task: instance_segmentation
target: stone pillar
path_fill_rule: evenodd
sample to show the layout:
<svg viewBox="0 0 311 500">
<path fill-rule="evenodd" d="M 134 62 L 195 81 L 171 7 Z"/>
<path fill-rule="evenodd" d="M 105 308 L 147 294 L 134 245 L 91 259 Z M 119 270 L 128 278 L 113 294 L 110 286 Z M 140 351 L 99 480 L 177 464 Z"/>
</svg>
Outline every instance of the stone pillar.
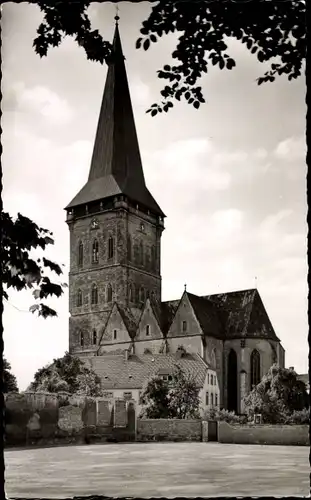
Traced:
<svg viewBox="0 0 311 500">
<path fill-rule="evenodd" d="M 240 412 L 243 413 L 245 412 L 244 397 L 246 393 L 246 374 L 245 370 L 241 370 L 240 375 Z"/>
</svg>

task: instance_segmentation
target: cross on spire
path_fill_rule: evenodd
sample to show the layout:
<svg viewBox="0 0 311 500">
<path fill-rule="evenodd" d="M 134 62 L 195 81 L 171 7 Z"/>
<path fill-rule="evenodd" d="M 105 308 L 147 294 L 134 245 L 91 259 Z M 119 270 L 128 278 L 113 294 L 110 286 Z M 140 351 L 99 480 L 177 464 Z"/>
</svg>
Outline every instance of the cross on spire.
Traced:
<svg viewBox="0 0 311 500">
<path fill-rule="evenodd" d="M 119 7 L 117 3 L 116 6 L 116 14 L 114 19 L 115 19 L 117 25 L 119 20 L 120 19 L 119 14 Z"/>
<path fill-rule="evenodd" d="M 187 288 L 187 284 L 185 282 L 184 286 L 184 290 L 185 292 Z"/>
</svg>

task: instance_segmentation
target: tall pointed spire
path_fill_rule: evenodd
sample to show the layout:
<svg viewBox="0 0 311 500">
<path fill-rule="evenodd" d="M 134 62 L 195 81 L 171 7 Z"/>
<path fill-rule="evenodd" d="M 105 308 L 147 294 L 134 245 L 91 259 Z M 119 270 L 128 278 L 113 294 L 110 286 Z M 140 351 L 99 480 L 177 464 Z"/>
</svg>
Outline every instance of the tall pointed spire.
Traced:
<svg viewBox="0 0 311 500">
<path fill-rule="evenodd" d="M 66 208 L 68 209 L 78 205 L 120 194 L 124 194 L 134 201 L 143 205 L 156 214 L 163 216 L 164 214 L 146 187 L 143 171 L 135 125 L 129 89 L 118 24 L 119 17 L 117 14 L 113 44 L 113 56 L 109 64 L 95 140 L 88 181 L 82 189 Z"/>
</svg>

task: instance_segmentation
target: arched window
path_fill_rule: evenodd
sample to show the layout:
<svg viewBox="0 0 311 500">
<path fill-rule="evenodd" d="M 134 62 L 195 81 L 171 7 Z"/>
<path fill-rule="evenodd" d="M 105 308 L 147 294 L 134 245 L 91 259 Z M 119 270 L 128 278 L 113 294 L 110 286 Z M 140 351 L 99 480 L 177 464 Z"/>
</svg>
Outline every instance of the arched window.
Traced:
<svg viewBox="0 0 311 500">
<path fill-rule="evenodd" d="M 140 298 L 139 295 L 140 289 L 139 291 L 139 287 L 140 286 L 136 285 L 135 290 L 135 302 L 138 303 Z"/>
<path fill-rule="evenodd" d="M 140 302 L 143 303 L 145 302 L 145 290 L 143 286 L 142 286 L 140 290 Z"/>
<path fill-rule="evenodd" d="M 128 234 L 127 241 L 127 256 L 129 263 L 132 259 L 132 243 L 131 238 Z"/>
<path fill-rule="evenodd" d="M 98 292 L 97 285 L 95 284 L 93 284 L 91 294 L 91 303 L 93 304 L 97 304 L 98 302 Z"/>
<path fill-rule="evenodd" d="M 107 302 L 111 302 L 112 300 L 112 288 L 111 284 L 108 284 L 107 289 Z"/>
<path fill-rule="evenodd" d="M 227 408 L 229 411 L 233 411 L 237 412 L 237 406 L 238 408 L 237 399 L 237 355 L 235 350 L 231 349 L 228 356 L 227 384 Z"/>
<path fill-rule="evenodd" d="M 156 251 L 155 246 L 152 246 L 151 249 L 151 269 L 154 271 L 156 268 Z"/>
<path fill-rule="evenodd" d="M 276 364 L 277 362 L 277 353 L 275 348 L 271 343 L 271 349 L 272 353 L 271 354 L 272 360 L 272 364 Z"/>
<path fill-rule="evenodd" d="M 133 302 L 133 288 L 131 284 L 129 284 L 129 301 L 132 302 Z"/>
<path fill-rule="evenodd" d="M 76 302 L 77 307 L 81 307 L 82 305 L 82 293 L 81 289 L 78 289 L 77 293 L 77 297 Z"/>
<path fill-rule="evenodd" d="M 108 239 L 108 259 L 112 259 L 114 255 L 114 241 L 113 237 L 110 236 Z"/>
<path fill-rule="evenodd" d="M 99 247 L 98 240 L 95 239 L 93 242 L 92 249 L 92 262 L 94 263 L 98 263 L 99 251 Z"/>
<path fill-rule="evenodd" d="M 80 346 L 83 347 L 84 345 L 84 336 L 83 332 L 80 332 Z"/>
<path fill-rule="evenodd" d="M 78 252 L 78 266 L 81 267 L 83 266 L 83 243 L 81 242 L 79 243 Z"/>
<path fill-rule="evenodd" d="M 97 343 L 97 332 L 94 328 L 92 337 L 93 341 L 93 345 L 96 345 Z"/>
<path fill-rule="evenodd" d="M 144 254 L 143 243 L 144 242 L 140 241 L 139 246 L 139 262 L 142 266 L 144 263 Z"/>
<path fill-rule="evenodd" d="M 251 370 L 251 378 L 250 376 L 251 382 L 251 391 L 254 386 L 258 385 L 261 379 L 260 374 L 260 356 L 259 352 L 255 349 L 254 349 L 251 354 L 250 360 Z"/>
</svg>

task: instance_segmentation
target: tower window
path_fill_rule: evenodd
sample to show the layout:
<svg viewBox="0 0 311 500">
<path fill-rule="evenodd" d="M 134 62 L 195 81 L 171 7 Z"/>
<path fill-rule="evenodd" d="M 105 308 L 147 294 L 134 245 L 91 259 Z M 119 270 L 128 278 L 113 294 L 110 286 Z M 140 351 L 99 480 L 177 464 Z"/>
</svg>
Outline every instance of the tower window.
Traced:
<svg viewBox="0 0 311 500">
<path fill-rule="evenodd" d="M 93 331 L 93 345 L 96 345 L 97 343 L 97 333 L 95 329 Z"/>
<path fill-rule="evenodd" d="M 206 405 L 209 405 L 209 394 L 210 393 L 206 392 Z"/>
<path fill-rule="evenodd" d="M 107 290 L 107 302 L 111 302 L 112 300 L 112 286 L 109 284 L 108 283 Z"/>
<path fill-rule="evenodd" d="M 138 304 L 139 300 L 139 287 L 140 286 L 136 285 L 135 290 L 135 302 L 137 302 Z"/>
<path fill-rule="evenodd" d="M 93 242 L 92 249 L 92 262 L 94 263 L 98 263 L 99 251 L 99 247 L 98 240 L 95 239 Z"/>
<path fill-rule="evenodd" d="M 215 394 L 215 406 L 218 406 L 218 396 L 219 395 Z"/>
<path fill-rule="evenodd" d="M 144 242 L 140 241 L 139 248 L 139 262 L 142 266 L 144 262 L 144 254 L 143 243 Z"/>
<path fill-rule="evenodd" d="M 211 373 L 211 385 L 213 385 L 213 375 Z"/>
<path fill-rule="evenodd" d="M 116 340 L 117 338 L 117 330 L 115 329 L 113 333 L 113 339 Z"/>
<path fill-rule="evenodd" d="M 113 237 L 109 237 L 108 242 L 108 259 L 112 259 L 114 255 L 114 241 Z"/>
<path fill-rule="evenodd" d="M 77 292 L 77 299 L 76 303 L 77 307 L 81 307 L 82 305 L 82 292 L 80 288 Z"/>
<path fill-rule="evenodd" d="M 182 323 L 182 331 L 185 332 L 187 331 L 187 323 L 188 322 L 184 321 Z"/>
<path fill-rule="evenodd" d="M 92 287 L 91 296 L 91 303 L 93 304 L 97 304 L 98 302 L 98 290 L 96 285 L 95 283 Z"/>
<path fill-rule="evenodd" d="M 143 286 L 142 286 L 140 290 L 140 302 L 143 303 L 144 303 L 145 299 L 145 290 Z"/>
<path fill-rule="evenodd" d="M 131 261 L 132 259 L 132 243 L 131 238 L 128 234 L 127 243 L 127 253 L 128 261 Z"/>
<path fill-rule="evenodd" d="M 82 331 L 80 334 L 80 346 L 83 347 L 84 345 L 84 335 Z"/>
<path fill-rule="evenodd" d="M 155 246 L 152 246 L 151 249 L 151 269 L 154 270 L 156 269 L 156 253 Z"/>
<path fill-rule="evenodd" d="M 146 336 L 149 336 L 150 334 L 150 325 L 146 325 Z"/>
<path fill-rule="evenodd" d="M 79 243 L 78 252 L 78 267 L 82 267 L 83 265 L 83 243 L 81 242 Z"/>
<path fill-rule="evenodd" d="M 213 393 L 211 393 L 211 406 L 215 405 L 214 404 L 213 397 Z"/>
</svg>

